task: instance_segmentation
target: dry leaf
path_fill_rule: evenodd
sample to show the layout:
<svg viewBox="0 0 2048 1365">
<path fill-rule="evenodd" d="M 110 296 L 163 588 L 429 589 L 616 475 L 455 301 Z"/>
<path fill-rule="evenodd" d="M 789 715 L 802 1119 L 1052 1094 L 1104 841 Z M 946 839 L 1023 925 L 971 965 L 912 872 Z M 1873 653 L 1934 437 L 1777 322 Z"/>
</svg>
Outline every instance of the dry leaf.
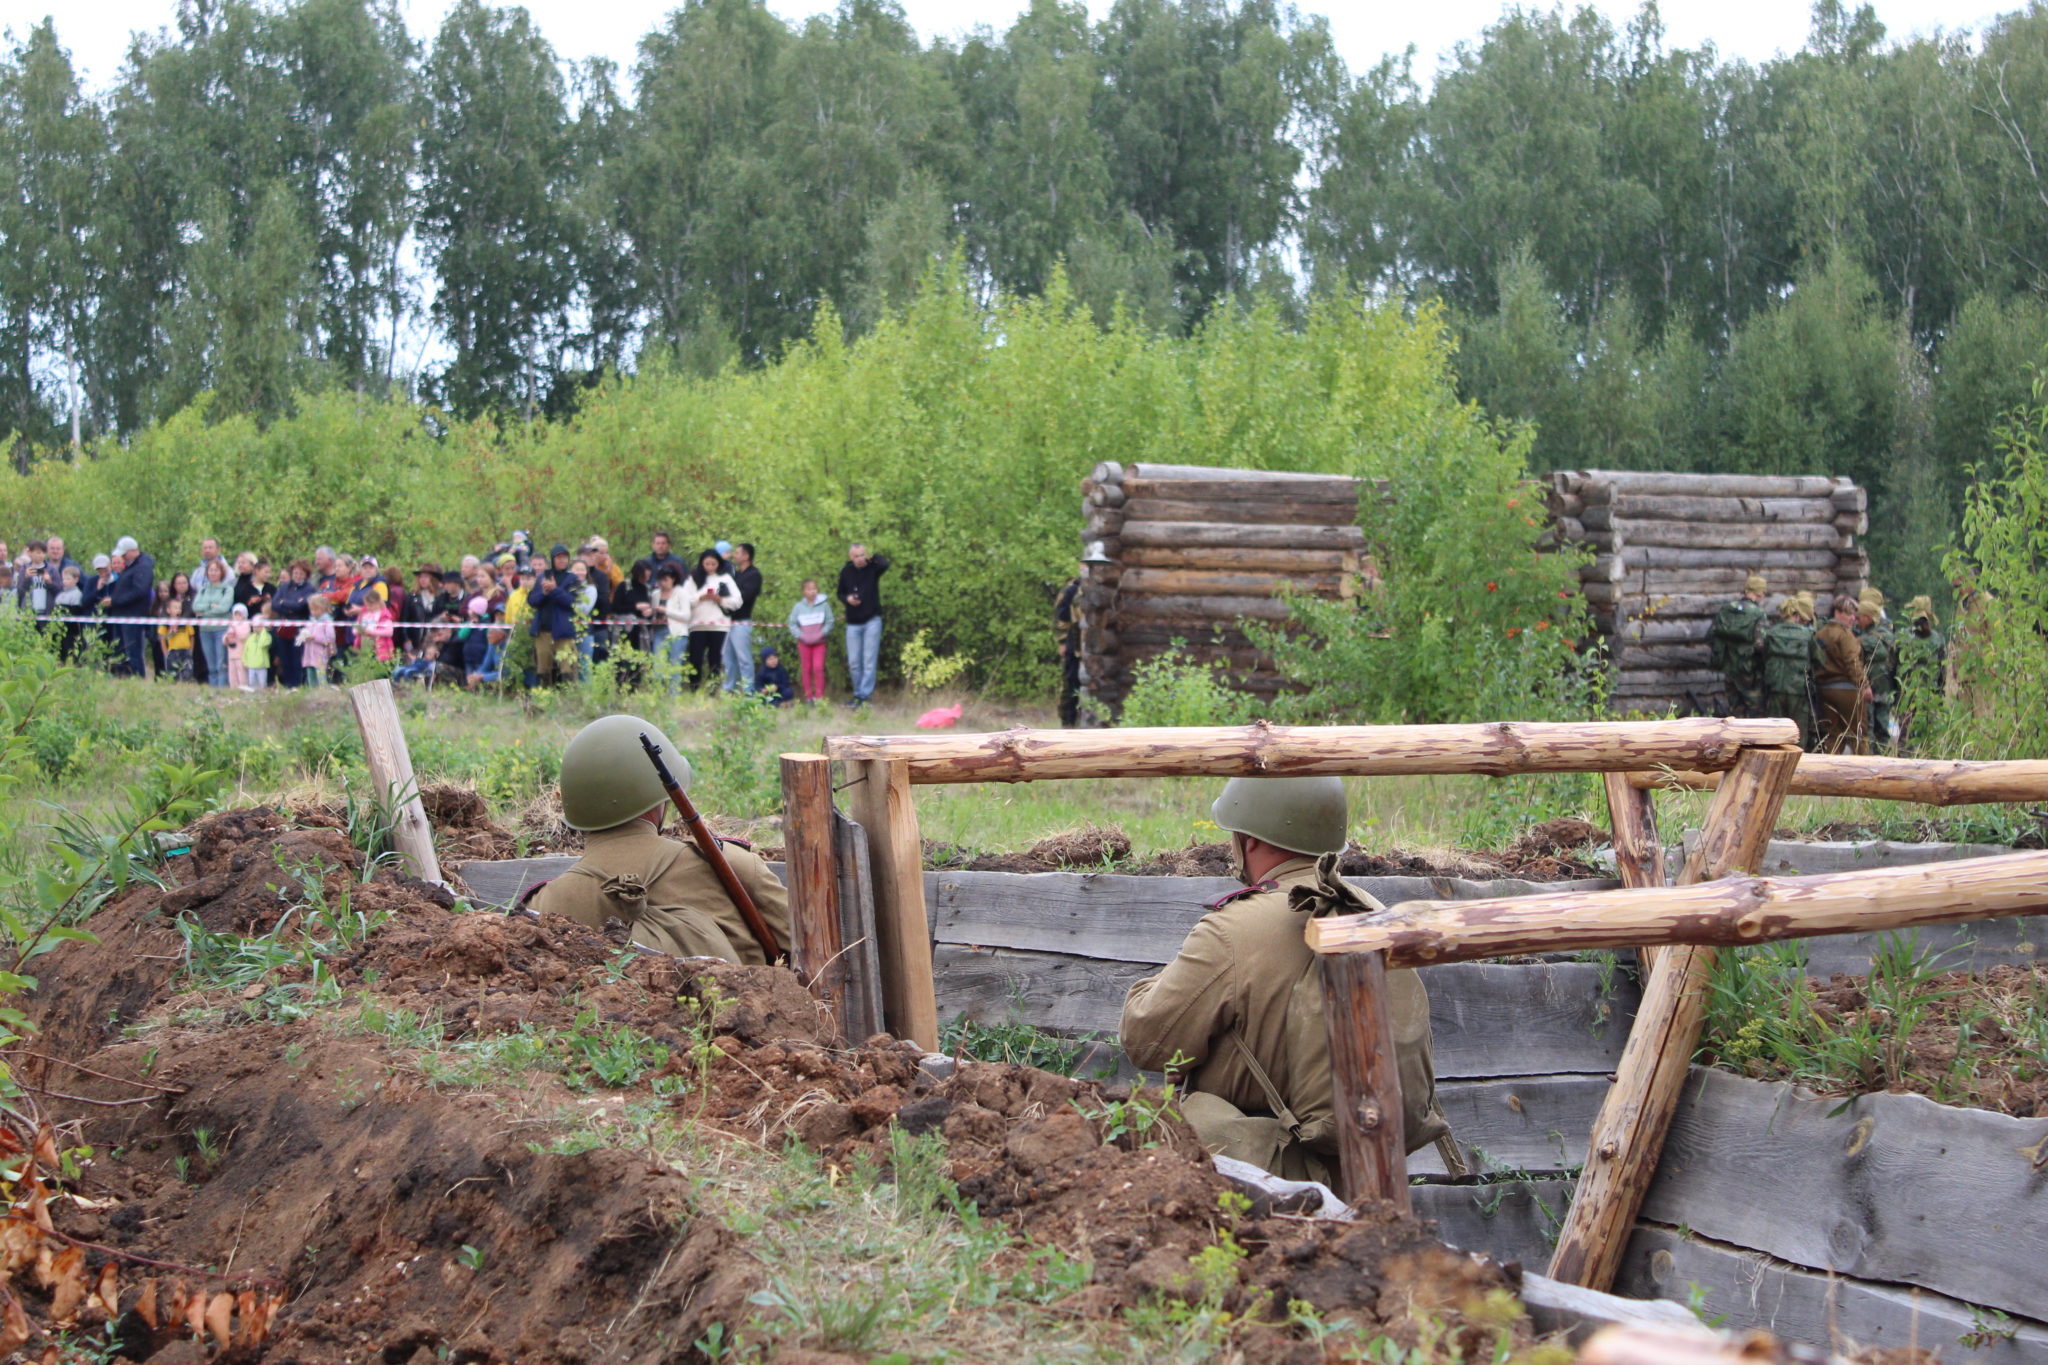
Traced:
<svg viewBox="0 0 2048 1365">
<path fill-rule="evenodd" d="M 119 1291 L 118 1273 L 115 1262 L 109 1260 L 102 1265 L 95 1288 L 88 1299 L 88 1306 L 95 1309 L 110 1321 L 119 1317 Z"/>
<path fill-rule="evenodd" d="M 67 1328 L 75 1324 L 77 1312 L 88 1291 L 85 1270 L 85 1252 L 77 1246 L 66 1246 L 54 1257 L 51 1278 L 53 1290 L 51 1305 L 52 1320 L 58 1326 Z"/>
<path fill-rule="evenodd" d="M 61 1365 L 62 1361 L 61 1348 L 53 1344 L 47 1347 L 40 1361 L 40 1365 Z"/>
<path fill-rule="evenodd" d="M 159 1328 L 157 1303 L 158 1295 L 158 1282 L 152 1278 L 144 1282 L 134 1310 L 153 1333 Z"/>
<path fill-rule="evenodd" d="M 253 1290 L 243 1289 L 237 1296 L 237 1308 L 239 1331 L 238 1343 L 247 1346 L 260 1344 L 260 1323 L 257 1310 L 258 1300 Z"/>
<path fill-rule="evenodd" d="M 260 1299 L 257 1314 L 257 1322 L 253 1334 L 254 1340 L 259 1344 L 268 1339 L 274 1327 L 274 1324 L 286 1301 L 281 1294 L 267 1293 Z"/>
<path fill-rule="evenodd" d="M 46 1124 L 39 1128 L 35 1139 L 34 1153 L 37 1164 L 44 1170 L 53 1174 L 61 1170 L 61 1161 L 53 1129 Z"/>
<path fill-rule="evenodd" d="M 191 1292 L 183 1307 L 182 1318 L 184 1324 L 196 1339 L 205 1336 L 205 1317 L 207 1298 L 203 1290 L 196 1290 Z"/>
<path fill-rule="evenodd" d="M 46 1231 L 53 1230 L 54 1226 L 47 1208 L 47 1200 L 40 1179 L 30 1181 L 27 1210 L 31 1220 L 36 1226 Z"/>
<path fill-rule="evenodd" d="M 204 1320 L 222 1350 L 227 1350 L 232 1345 L 232 1319 L 236 1296 L 223 1290 L 213 1296 L 205 1311 Z"/>
<path fill-rule="evenodd" d="M 20 1138 L 10 1129 L 0 1127 L 0 1159 L 19 1154 L 25 1150 Z"/>
<path fill-rule="evenodd" d="M 32 1333 L 28 1319 L 19 1301 L 11 1292 L 0 1290 L 5 1296 L 4 1310 L 0 1310 L 0 1354 L 11 1353 L 18 1350 L 29 1340 Z"/>
<path fill-rule="evenodd" d="M 17 1212 L 0 1219 L 0 1273 L 0 1278 L 11 1278 L 13 1274 L 35 1263 L 43 1247 L 44 1235 L 30 1220 Z"/>
</svg>

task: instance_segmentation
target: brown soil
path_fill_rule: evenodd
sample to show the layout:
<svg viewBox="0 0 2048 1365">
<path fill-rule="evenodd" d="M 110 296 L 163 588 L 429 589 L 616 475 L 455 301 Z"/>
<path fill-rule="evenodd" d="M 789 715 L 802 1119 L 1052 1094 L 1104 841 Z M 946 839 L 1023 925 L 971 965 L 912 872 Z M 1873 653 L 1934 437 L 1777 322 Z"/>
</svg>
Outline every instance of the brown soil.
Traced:
<svg viewBox="0 0 2048 1365">
<path fill-rule="evenodd" d="M 1924 819 L 1910 823 L 1902 834 L 1896 825 L 1888 835 L 1874 822 L 1834 821 L 1806 830 L 1777 829 L 1774 833 L 1775 838 L 1802 841 L 1865 841 L 1885 837 L 1898 842 L 1983 842 L 1966 837 L 1967 831 L 1958 831 L 1953 822 Z M 2016 838 L 2010 846 L 2023 849 L 2037 849 L 2044 846 L 2042 831 L 2038 826 Z"/>
<path fill-rule="evenodd" d="M 37 1053 L 21 1073 L 75 1140 L 102 1153 L 55 1212 L 60 1230 L 121 1253 L 275 1282 L 290 1299 L 264 1358 L 273 1361 L 668 1361 L 715 1322 L 743 1326 L 766 1278 L 740 1237 L 699 1209 L 690 1173 L 619 1149 L 555 1155 L 528 1145 L 551 1131 L 543 1117 L 578 1101 L 552 1072 L 513 1077 L 478 1093 L 435 1089 L 388 1038 L 315 1019 L 273 1023 L 242 1008 L 305 970 L 291 968 L 241 992 L 185 993 L 180 914 L 219 934 L 270 931 L 316 885 L 330 904 L 389 915 L 365 945 L 324 965 L 353 999 L 439 1021 L 447 1040 L 574 1023 L 581 1011 L 670 1043 L 675 1075 L 696 1077 L 686 1046 L 698 1019 L 709 1016 L 715 1044 L 705 1085 L 674 1103 L 735 1139 L 777 1145 L 793 1135 L 838 1164 L 888 1153 L 890 1126 L 945 1135 L 952 1173 L 966 1197 L 1028 1238 L 1090 1259 L 1094 1282 L 1064 1305 L 1083 1319 L 1102 1318 L 1151 1296 L 1195 1293 L 1191 1257 L 1229 1225 L 1248 1253 L 1230 1307 L 1303 1300 L 1404 1336 L 1424 1313 L 1456 1325 L 1513 1274 L 1446 1250 L 1419 1223 L 1382 1211 L 1352 1223 L 1309 1222 L 1263 1206 L 1233 1220 L 1218 1201 L 1228 1188 L 1175 1120 L 1163 1120 L 1157 1146 L 1105 1142 L 1103 1087 L 1021 1067 L 968 1063 L 944 1080 L 920 1070 L 915 1048 L 880 1035 L 857 1048 L 832 1048 L 817 1006 L 789 973 L 642 956 L 575 924 L 456 912 L 446 892 L 381 869 L 365 884 L 357 854 L 334 828 L 300 828 L 268 809 L 209 816 L 168 892 L 138 887 L 93 917 L 97 942 L 64 944 L 38 961 Z M 1317 1360 L 1315 1349 L 1272 1328 L 1257 1358 Z M 646 1085 L 604 1096 L 650 1099 Z"/>
<path fill-rule="evenodd" d="M 469 787 L 436 782 L 420 788 L 420 798 L 435 835 L 436 853 L 444 864 L 458 864 L 465 861 L 506 859 L 518 856 L 518 844 L 514 834 L 491 819 L 487 803 L 479 793 Z M 347 830 L 347 812 L 343 806 L 331 802 L 310 801 L 290 805 L 287 812 L 293 825 L 342 831 Z"/>
</svg>

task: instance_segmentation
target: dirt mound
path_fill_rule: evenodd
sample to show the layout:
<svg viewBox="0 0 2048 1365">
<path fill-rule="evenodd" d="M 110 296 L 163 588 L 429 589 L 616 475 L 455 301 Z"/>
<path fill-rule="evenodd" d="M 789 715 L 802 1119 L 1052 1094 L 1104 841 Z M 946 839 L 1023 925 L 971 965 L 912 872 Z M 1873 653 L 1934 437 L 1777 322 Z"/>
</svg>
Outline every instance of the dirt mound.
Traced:
<svg viewBox="0 0 2048 1365">
<path fill-rule="evenodd" d="M 1154 1298 L 1223 1294 L 1229 1310 L 1278 1317 L 1295 1298 L 1404 1334 L 1426 1314 L 1455 1329 L 1509 1278 L 1437 1244 L 1417 1222 L 1381 1213 L 1341 1225 L 1228 1207 L 1228 1190 L 1177 1118 L 1103 1086 L 1016 1066 L 967 1063 L 945 1077 L 925 1071 L 916 1048 L 881 1035 L 854 1049 L 834 1046 L 819 1006 L 789 972 L 656 957 L 569 922 L 456 912 L 446 892 L 379 868 L 364 882 L 359 857 L 336 830 L 298 828 L 266 808 L 209 817 L 167 891 L 138 887 L 94 916 L 95 943 L 66 943 L 37 962 L 44 986 L 33 998 L 45 1057 L 23 1073 L 69 1130 L 103 1152 L 55 1214 L 65 1234 L 184 1269 L 199 1282 L 266 1280 L 289 1295 L 266 1359 L 311 1362 L 670 1360 L 715 1323 L 746 1324 L 765 1273 L 737 1233 L 702 1211 L 691 1173 L 646 1155 L 550 1142 L 570 1112 L 648 1105 L 770 1150 L 794 1137 L 839 1170 L 890 1159 L 893 1129 L 942 1135 L 953 1181 L 983 1212 L 1093 1265 L 1093 1282 L 1068 1302 L 1090 1319 Z M 275 952 L 316 939 L 322 949 L 253 978 L 220 974 L 239 943 L 261 934 Z M 1227 1237 L 1244 1250 L 1221 1289 L 1202 1253 Z M 604 1072 L 603 1047 L 630 1037 L 641 1067 L 632 1075 Z M 514 1040 L 479 1071 L 438 1073 L 489 1040 Z M 1264 1359 L 1321 1358 L 1274 1326 Z"/>
<path fill-rule="evenodd" d="M 563 816 L 558 785 L 549 783 L 513 817 L 516 830 L 526 837 L 529 856 L 581 853 L 585 842 L 583 833 L 570 827 Z"/>
<path fill-rule="evenodd" d="M 452 784 L 428 784 L 419 793 L 427 817 L 434 830 L 437 852 L 445 862 L 510 858 L 518 856 L 519 847 L 513 833 L 491 820 L 486 800 L 473 789 Z"/>
<path fill-rule="evenodd" d="M 1025 873 L 1060 870 L 1102 870 L 1130 856 L 1133 844 L 1119 827 L 1089 824 L 1078 829 L 1045 837 L 1021 853 L 969 855 L 933 844 L 927 848 L 928 861 L 943 860 L 949 853 L 954 859 L 944 865 L 962 870 L 1018 872 Z"/>
</svg>

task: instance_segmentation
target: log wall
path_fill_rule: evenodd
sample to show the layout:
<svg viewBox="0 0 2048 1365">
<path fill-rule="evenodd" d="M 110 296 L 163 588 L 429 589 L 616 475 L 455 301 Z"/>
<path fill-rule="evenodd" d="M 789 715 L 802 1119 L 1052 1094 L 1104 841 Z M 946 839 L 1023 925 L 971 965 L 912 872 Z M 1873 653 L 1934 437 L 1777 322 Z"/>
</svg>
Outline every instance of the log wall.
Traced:
<svg viewBox="0 0 2048 1365">
<path fill-rule="evenodd" d="M 1721 604 L 1740 593 L 1749 573 L 1762 573 L 1769 582 L 1768 610 L 1796 591 L 1811 591 L 1823 617 L 1838 594 L 1858 595 L 1869 580 L 1869 565 L 1858 539 L 1868 531 L 1866 492 L 1845 478 L 1655 473 L 1579 470 L 1551 474 L 1548 506 L 1558 540 L 1592 549 L 1596 558 L 1581 570 L 1582 589 L 1614 666 L 1612 697 L 1616 711 L 1712 713 L 1726 708 L 1726 690 L 1711 666 L 1706 629 Z"/>
<path fill-rule="evenodd" d="M 1284 680 L 1239 627 L 1243 620 L 1282 623 L 1288 614 L 1278 595 L 1286 589 L 1335 598 L 1349 597 L 1370 572 L 1357 512 L 1363 481 L 1347 477 L 1181 465 L 1104 462 L 1083 481 L 1083 553 L 1099 558 L 1085 564 L 1080 606 L 1083 721 L 1100 724 L 1114 718 L 1130 688 L 1134 667 L 1184 640 L 1196 661 L 1222 661 L 1238 689 L 1269 698 L 1284 688 Z"/>
</svg>

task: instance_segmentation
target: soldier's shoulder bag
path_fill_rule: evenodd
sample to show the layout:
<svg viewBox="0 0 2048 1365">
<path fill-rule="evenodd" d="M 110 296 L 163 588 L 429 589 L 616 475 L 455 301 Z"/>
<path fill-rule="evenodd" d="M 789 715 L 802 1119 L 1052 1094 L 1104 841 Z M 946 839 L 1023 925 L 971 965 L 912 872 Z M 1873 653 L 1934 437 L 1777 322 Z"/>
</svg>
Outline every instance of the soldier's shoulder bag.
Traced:
<svg viewBox="0 0 2048 1365">
<path fill-rule="evenodd" d="M 611 914 L 632 926 L 646 909 L 649 891 L 673 865 L 683 852 L 682 844 L 667 843 L 648 863 L 644 869 L 610 874 L 603 874 L 580 863 L 572 867 L 567 875 L 577 874 L 595 880 Z"/>
<path fill-rule="evenodd" d="M 1763 636 L 1763 671 L 1765 686 L 1773 692 L 1796 693 L 1805 689 L 1810 675 L 1810 637 L 1807 632 L 1789 623 L 1780 623 L 1767 629 Z"/>
</svg>

